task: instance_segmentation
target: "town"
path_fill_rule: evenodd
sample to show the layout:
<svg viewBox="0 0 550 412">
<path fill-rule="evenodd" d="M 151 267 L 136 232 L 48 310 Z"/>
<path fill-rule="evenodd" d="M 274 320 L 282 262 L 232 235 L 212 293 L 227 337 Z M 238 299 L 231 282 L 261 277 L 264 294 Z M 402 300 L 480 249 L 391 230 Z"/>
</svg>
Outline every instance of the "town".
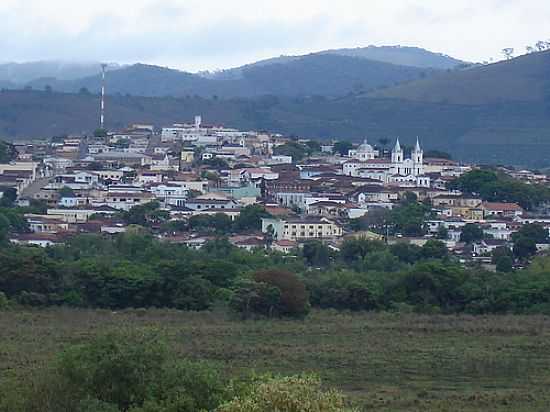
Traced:
<svg viewBox="0 0 550 412">
<path fill-rule="evenodd" d="M 525 259 L 549 249 L 550 207 L 544 195 L 535 200 L 496 194 L 488 196 L 459 182 L 477 174 L 490 173 L 526 188 L 549 188 L 550 178 L 540 172 L 501 167 L 488 171 L 477 166 L 453 161 L 451 155 L 424 148 L 420 137 L 410 147 L 395 139 L 381 138 L 355 145 L 341 139 L 321 142 L 259 131 L 242 131 L 219 125 L 205 124 L 199 115 L 192 122 L 172 125 L 158 130 L 151 124 L 135 124 L 117 132 L 99 129 L 91 136 L 64 136 L 41 142 L 15 142 L 10 160 L 0 165 L 0 201 L 29 209 L 24 215 L 27 225 L 9 232 L 9 242 L 16 244 L 46 247 L 63 243 L 74 234 L 91 233 L 113 235 L 131 230 L 137 226 L 145 227 L 160 240 L 199 249 L 211 240 L 223 236 L 234 246 L 248 251 L 267 250 L 291 256 L 309 242 L 321 242 L 331 250 L 338 251 L 346 240 L 363 238 L 393 244 L 404 243 L 422 247 L 429 242 L 439 241 L 464 264 L 478 263 L 493 271 L 499 263 L 495 256 L 513 256 L 500 266 L 522 265 Z M 517 234 L 536 232 L 535 227 L 544 229 L 544 233 L 528 239 Z"/>
</svg>

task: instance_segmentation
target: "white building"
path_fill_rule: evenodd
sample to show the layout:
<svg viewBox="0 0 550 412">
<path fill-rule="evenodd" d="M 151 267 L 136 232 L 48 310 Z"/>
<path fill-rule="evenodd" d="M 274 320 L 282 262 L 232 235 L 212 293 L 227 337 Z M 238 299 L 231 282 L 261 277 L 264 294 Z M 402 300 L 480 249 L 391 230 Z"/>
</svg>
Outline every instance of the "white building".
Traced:
<svg viewBox="0 0 550 412">
<path fill-rule="evenodd" d="M 368 144 L 367 139 L 365 139 L 363 143 L 357 149 L 353 149 L 348 151 L 348 156 L 354 159 L 363 161 L 375 159 L 378 155 L 378 151 L 374 149 L 371 145 Z"/>
<path fill-rule="evenodd" d="M 391 155 L 391 159 L 385 159 L 375 158 L 376 152 L 371 146 L 365 143 L 357 151 L 350 151 L 350 155 L 353 155 L 354 159 L 343 164 L 343 174 L 350 176 L 369 178 L 383 181 L 386 184 L 394 184 L 405 187 L 430 187 L 430 178 L 424 174 L 424 166 L 423 151 L 420 146 L 418 139 L 410 157 L 406 159 L 398 138 Z"/>
</svg>

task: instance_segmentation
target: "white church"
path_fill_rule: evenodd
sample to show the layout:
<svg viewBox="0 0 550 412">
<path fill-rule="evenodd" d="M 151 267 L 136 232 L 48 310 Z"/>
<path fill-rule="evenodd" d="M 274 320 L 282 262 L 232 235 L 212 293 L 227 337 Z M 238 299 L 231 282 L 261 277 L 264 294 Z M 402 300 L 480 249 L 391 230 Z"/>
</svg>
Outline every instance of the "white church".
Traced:
<svg viewBox="0 0 550 412">
<path fill-rule="evenodd" d="M 357 149 L 349 151 L 348 155 L 352 159 L 343 163 L 343 174 L 350 176 L 369 178 L 379 180 L 387 184 L 392 184 L 404 187 L 430 187 L 430 177 L 424 175 L 424 153 L 417 138 L 416 144 L 411 154 L 411 158 L 406 158 L 398 138 L 391 154 L 391 159 L 379 158 L 379 152 L 372 147 L 366 140 Z"/>
</svg>

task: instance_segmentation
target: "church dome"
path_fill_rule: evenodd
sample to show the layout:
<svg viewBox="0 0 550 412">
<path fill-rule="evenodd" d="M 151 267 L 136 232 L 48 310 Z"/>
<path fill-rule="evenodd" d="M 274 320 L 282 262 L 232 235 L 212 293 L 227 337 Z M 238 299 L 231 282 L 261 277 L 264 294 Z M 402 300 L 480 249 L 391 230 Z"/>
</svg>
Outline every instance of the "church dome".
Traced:
<svg viewBox="0 0 550 412">
<path fill-rule="evenodd" d="M 374 151 L 373 147 L 372 146 L 368 144 L 367 140 L 365 139 L 363 143 L 358 147 L 357 151 L 363 153 L 370 153 Z"/>
</svg>

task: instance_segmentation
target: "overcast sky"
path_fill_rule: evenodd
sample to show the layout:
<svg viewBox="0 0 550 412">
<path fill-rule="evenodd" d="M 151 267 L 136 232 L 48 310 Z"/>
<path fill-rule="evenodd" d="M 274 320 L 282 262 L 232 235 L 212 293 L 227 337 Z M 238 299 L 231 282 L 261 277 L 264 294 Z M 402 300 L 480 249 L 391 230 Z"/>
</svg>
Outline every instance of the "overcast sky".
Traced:
<svg viewBox="0 0 550 412">
<path fill-rule="evenodd" d="M 140 62 L 175 67 L 191 71 L 231 67 L 269 57 L 285 54 L 300 54 L 331 48 L 377 45 L 403 45 L 418 46 L 470 61 L 482 61 L 500 57 L 499 52 L 503 47 L 514 47 L 523 53 L 526 45 L 550 38 L 550 0 L 255 0 L 0 0 L 0 48 L 2 61 L 69 60 L 131 63 Z"/>
</svg>

